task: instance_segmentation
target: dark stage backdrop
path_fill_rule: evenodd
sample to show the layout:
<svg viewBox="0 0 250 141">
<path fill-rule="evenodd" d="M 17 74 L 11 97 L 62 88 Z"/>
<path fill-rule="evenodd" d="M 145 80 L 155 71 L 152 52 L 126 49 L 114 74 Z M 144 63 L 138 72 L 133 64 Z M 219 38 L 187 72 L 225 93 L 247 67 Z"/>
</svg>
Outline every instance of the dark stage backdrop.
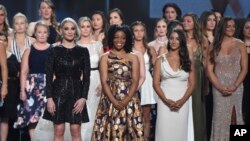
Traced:
<svg viewBox="0 0 250 141">
<path fill-rule="evenodd" d="M 214 8 L 224 13 L 224 15 L 231 16 L 235 18 L 245 18 L 250 11 L 249 4 L 249 0 L 52 0 L 56 7 L 56 13 L 58 21 L 60 21 L 66 17 L 71 17 L 76 20 L 82 16 L 88 16 L 90 17 L 93 11 L 98 10 L 104 11 L 106 14 L 111 9 L 115 8 L 115 7 L 119 8 L 123 11 L 125 18 L 125 23 L 129 25 L 136 20 L 140 20 L 146 23 L 148 32 L 149 40 L 153 40 L 153 29 L 155 25 L 155 20 L 161 17 L 161 11 L 164 4 L 168 2 L 174 2 L 178 4 L 183 11 L 183 14 L 187 12 L 193 12 L 199 15 L 205 10 L 209 10 Z M 0 0 L 0 3 L 7 7 L 8 14 L 8 18 L 11 24 L 12 22 L 12 18 L 17 12 L 21 12 L 25 14 L 28 18 L 30 22 L 39 19 L 38 7 L 39 7 L 40 0 Z M 232 1 L 237 2 L 233 3 Z"/>
</svg>

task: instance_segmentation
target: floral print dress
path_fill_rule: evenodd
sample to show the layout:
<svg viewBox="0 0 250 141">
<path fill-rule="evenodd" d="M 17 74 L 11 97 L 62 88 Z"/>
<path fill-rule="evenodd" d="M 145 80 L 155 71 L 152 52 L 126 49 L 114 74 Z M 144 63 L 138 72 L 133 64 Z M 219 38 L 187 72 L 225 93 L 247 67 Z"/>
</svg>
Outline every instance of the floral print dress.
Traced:
<svg viewBox="0 0 250 141">
<path fill-rule="evenodd" d="M 117 140 L 122 141 L 120 140 L 126 141 L 143 140 L 143 125 L 141 109 L 138 96 L 136 93 L 131 100 L 125 108 L 125 109 L 120 111 L 116 109 L 108 98 L 104 93 L 101 97 L 99 105 L 97 110 L 95 123 L 93 129 L 92 140 L 104 141 Z M 117 100 L 122 100 L 128 96 L 129 87 L 130 87 L 132 79 L 132 62 L 124 58 L 119 58 L 110 52 L 108 56 L 108 83 L 112 92 Z"/>
</svg>

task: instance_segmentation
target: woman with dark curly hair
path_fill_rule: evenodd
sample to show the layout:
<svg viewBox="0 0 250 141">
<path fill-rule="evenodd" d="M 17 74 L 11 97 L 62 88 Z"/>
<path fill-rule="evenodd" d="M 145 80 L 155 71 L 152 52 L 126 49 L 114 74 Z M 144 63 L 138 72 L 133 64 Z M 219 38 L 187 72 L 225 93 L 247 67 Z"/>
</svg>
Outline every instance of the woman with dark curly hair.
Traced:
<svg viewBox="0 0 250 141">
<path fill-rule="evenodd" d="M 108 44 L 112 49 L 101 57 L 100 64 L 100 74 L 103 91 L 99 105 L 96 115 L 95 125 L 94 126 L 92 136 L 92 140 L 98 141 L 115 140 L 143 140 L 143 122 L 142 115 L 139 98 L 138 97 L 137 90 L 139 82 L 139 62 L 137 57 L 135 54 L 131 53 L 132 49 L 132 35 L 130 31 L 128 26 L 124 25 L 114 25 L 110 27 L 108 34 Z"/>
<path fill-rule="evenodd" d="M 165 139 L 176 141 L 182 141 L 186 140 L 192 136 L 192 123 L 192 119 L 189 119 L 192 112 L 191 106 L 189 98 L 191 96 L 194 89 L 195 80 L 194 65 L 192 62 L 192 51 L 187 49 L 186 39 L 185 35 L 183 31 L 179 29 L 173 30 L 169 37 L 169 41 L 166 50 L 161 49 L 159 53 L 161 54 L 156 61 L 154 67 L 153 86 L 160 99 L 158 100 L 157 111 L 157 116 L 155 138 L 156 141 L 160 140 Z"/>
</svg>

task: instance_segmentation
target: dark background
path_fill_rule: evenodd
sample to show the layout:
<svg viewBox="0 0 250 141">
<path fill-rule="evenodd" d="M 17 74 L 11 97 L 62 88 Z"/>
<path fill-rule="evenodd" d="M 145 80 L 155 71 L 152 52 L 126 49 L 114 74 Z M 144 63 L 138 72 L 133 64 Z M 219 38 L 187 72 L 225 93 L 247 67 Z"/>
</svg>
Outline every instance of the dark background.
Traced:
<svg viewBox="0 0 250 141">
<path fill-rule="evenodd" d="M 168 2 L 176 2 L 180 7 L 183 11 L 183 14 L 194 11 L 198 16 L 202 11 L 206 10 L 210 10 L 212 6 L 210 0 L 52 0 L 56 7 L 56 12 L 57 20 L 60 21 L 66 17 L 71 17 L 76 20 L 82 16 L 86 16 L 90 17 L 95 10 L 99 10 L 103 11 L 107 14 L 110 9 L 116 8 L 120 8 L 123 12 L 125 19 L 125 24 L 129 25 L 133 22 L 137 20 L 141 20 L 146 24 L 148 32 L 149 41 L 153 39 L 153 31 L 155 24 L 156 19 L 161 17 L 161 11 L 164 4 Z M 0 4 L 3 4 L 7 9 L 8 14 L 8 18 L 10 22 L 10 25 L 12 25 L 12 18 L 17 12 L 21 12 L 27 16 L 29 22 L 35 21 L 39 19 L 39 15 L 38 11 L 40 0 L 0 0 Z M 241 6 L 245 15 L 250 11 L 244 10 L 246 5 L 250 6 L 249 4 L 249 0 L 237 0 L 241 2 Z M 222 12 L 226 12 L 227 15 L 237 18 L 230 10 L 230 6 L 228 3 L 226 9 L 217 9 Z M 218 5 L 220 2 L 218 0 Z"/>
</svg>

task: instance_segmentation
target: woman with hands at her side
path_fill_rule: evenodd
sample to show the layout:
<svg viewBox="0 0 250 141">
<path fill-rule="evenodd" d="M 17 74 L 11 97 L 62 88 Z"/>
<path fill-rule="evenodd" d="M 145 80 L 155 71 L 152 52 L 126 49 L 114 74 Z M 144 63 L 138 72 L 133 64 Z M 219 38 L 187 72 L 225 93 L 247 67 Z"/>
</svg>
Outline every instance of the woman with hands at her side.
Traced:
<svg viewBox="0 0 250 141">
<path fill-rule="evenodd" d="M 139 81 L 139 63 L 138 58 L 135 54 L 131 53 L 132 49 L 132 35 L 130 31 L 128 26 L 124 25 L 112 25 L 109 30 L 108 35 L 108 43 L 112 50 L 108 52 L 101 57 L 100 64 L 100 74 L 103 91 L 104 94 L 102 95 L 96 115 L 96 118 L 92 136 L 92 140 L 104 141 L 115 140 L 143 140 L 143 125 L 142 116 L 139 98 L 137 93 L 136 93 Z"/>
<path fill-rule="evenodd" d="M 190 140 L 189 131 L 194 130 L 189 128 L 189 116 L 191 107 L 189 103 L 190 102 L 189 98 L 193 92 L 195 83 L 194 66 L 192 62 L 192 52 L 188 50 L 186 42 L 186 38 L 184 33 L 181 29 L 177 29 L 170 32 L 169 40 L 167 48 L 161 48 L 158 53 L 161 54 L 156 61 L 154 67 L 153 86 L 156 92 L 160 98 L 158 101 L 157 111 L 158 115 L 157 115 L 155 139 L 157 141 L 164 139 L 167 139 L 175 141 L 185 141 Z"/>
</svg>

